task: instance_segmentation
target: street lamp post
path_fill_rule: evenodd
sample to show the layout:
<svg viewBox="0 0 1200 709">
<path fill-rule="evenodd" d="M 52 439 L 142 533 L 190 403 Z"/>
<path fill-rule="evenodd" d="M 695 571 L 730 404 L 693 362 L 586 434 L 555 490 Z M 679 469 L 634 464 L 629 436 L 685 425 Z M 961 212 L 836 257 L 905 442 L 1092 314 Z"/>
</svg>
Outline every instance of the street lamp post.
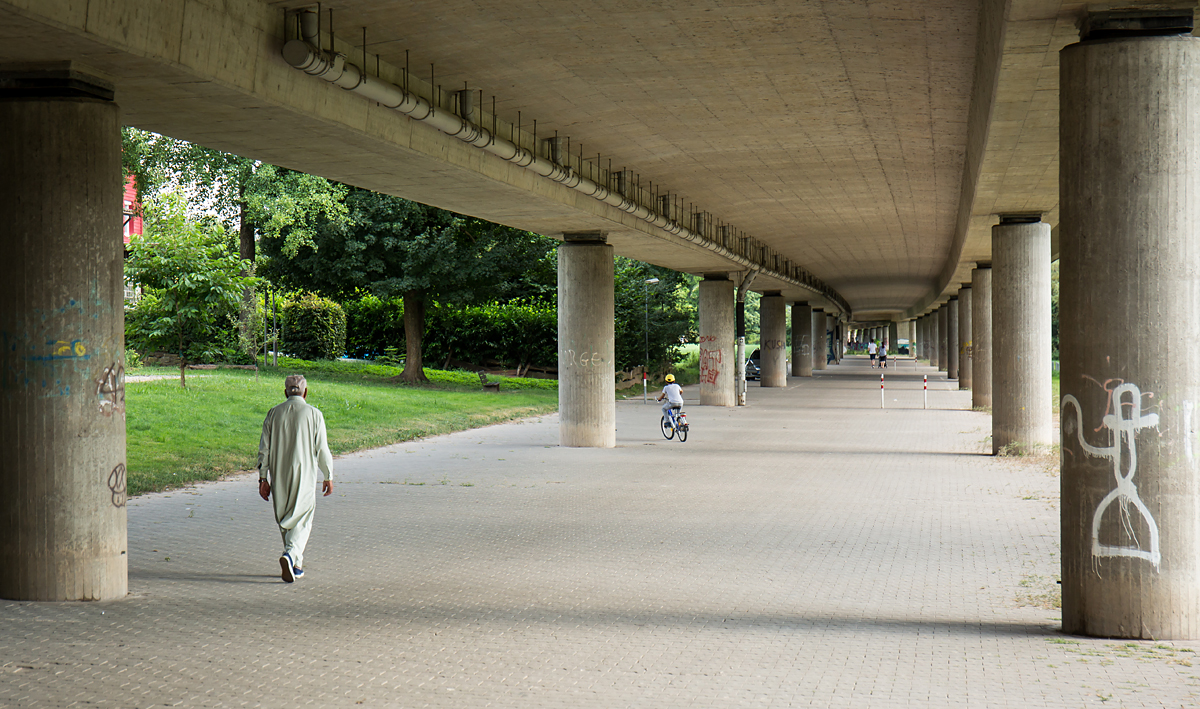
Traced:
<svg viewBox="0 0 1200 709">
<path fill-rule="evenodd" d="M 660 283 L 659 278 L 652 278 L 644 280 L 645 325 L 645 357 L 643 369 L 643 398 L 644 404 L 648 402 L 648 391 L 649 329 L 648 286 Z"/>
</svg>

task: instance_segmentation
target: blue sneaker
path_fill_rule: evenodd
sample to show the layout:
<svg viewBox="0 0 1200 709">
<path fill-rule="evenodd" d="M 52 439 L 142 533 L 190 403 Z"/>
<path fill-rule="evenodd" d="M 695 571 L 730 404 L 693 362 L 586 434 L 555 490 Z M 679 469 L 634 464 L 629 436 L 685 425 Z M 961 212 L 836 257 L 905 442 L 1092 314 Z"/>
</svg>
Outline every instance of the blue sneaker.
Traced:
<svg viewBox="0 0 1200 709">
<path fill-rule="evenodd" d="M 301 568 L 297 567 L 293 567 L 293 577 L 296 579 L 302 578 L 304 576 L 304 572 Z"/>
<path fill-rule="evenodd" d="M 282 571 L 282 580 L 287 583 L 293 583 L 295 579 L 294 567 L 290 555 L 285 552 L 279 559 Z"/>
</svg>

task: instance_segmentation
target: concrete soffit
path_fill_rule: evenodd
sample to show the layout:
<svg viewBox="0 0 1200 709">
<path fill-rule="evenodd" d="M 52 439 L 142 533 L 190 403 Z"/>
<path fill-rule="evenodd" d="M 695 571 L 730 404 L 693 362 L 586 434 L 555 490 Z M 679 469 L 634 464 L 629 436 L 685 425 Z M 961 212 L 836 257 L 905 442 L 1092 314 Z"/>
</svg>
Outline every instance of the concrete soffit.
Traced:
<svg viewBox="0 0 1200 709">
<path fill-rule="evenodd" d="M 633 172 L 607 173 L 568 152 L 560 151 L 481 108 L 464 111 L 452 99 L 453 93 L 435 91 L 433 85 L 409 74 L 382 89 L 370 76 L 372 64 L 377 75 L 382 75 L 381 61 L 371 61 L 371 55 L 355 54 L 353 47 L 319 33 L 310 37 L 285 37 L 284 56 L 297 70 L 335 85 L 370 101 L 380 102 L 384 92 L 394 104 L 380 103 L 414 121 L 425 122 L 448 138 L 454 138 L 484 154 L 475 159 L 490 162 L 500 159 L 528 171 L 535 181 L 552 182 L 569 189 L 564 196 L 578 206 L 580 194 L 596 200 L 586 208 L 589 212 L 657 238 L 718 257 L 737 270 L 751 269 L 775 282 L 824 300 L 829 307 L 848 314 L 851 307 L 842 295 L 807 270 L 751 236 L 719 224 L 714 215 L 701 211 L 682 213 L 627 178 Z M 535 188 L 539 191 L 561 194 L 564 190 Z M 405 72 L 401 68 L 387 67 L 388 73 Z M 333 40 L 335 51 L 322 49 Z"/>
<path fill-rule="evenodd" d="M 1057 259 L 1058 183 L 1058 51 L 1077 40 L 1076 22 L 1087 4 L 1057 0 L 985 0 L 980 14 L 974 83 L 968 121 L 968 139 L 953 243 L 932 290 L 905 312 L 905 317 L 917 317 L 946 302 L 969 277 L 977 262 L 991 261 L 990 232 L 1000 213 L 1038 213 L 1053 228 L 1052 255 Z"/>
<path fill-rule="evenodd" d="M 942 300 L 958 269 L 970 226 L 979 179 L 982 172 L 1001 72 L 1009 11 L 1012 0 L 985 0 L 980 11 L 977 33 L 975 68 L 968 122 L 967 154 L 964 161 L 954 239 L 952 246 L 934 287 L 924 298 L 905 312 L 905 317 L 918 317 L 934 307 Z"/>
</svg>

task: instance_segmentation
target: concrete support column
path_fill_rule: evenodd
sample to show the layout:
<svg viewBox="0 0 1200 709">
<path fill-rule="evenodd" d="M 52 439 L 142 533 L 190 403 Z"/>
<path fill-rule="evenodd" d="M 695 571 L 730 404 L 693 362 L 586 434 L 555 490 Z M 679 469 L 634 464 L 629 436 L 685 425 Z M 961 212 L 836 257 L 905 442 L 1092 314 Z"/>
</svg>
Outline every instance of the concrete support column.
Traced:
<svg viewBox="0 0 1200 709">
<path fill-rule="evenodd" d="M 932 312 L 925 314 L 922 318 L 922 348 L 923 358 L 929 366 L 936 366 L 935 329 L 934 325 L 936 318 Z"/>
<path fill-rule="evenodd" d="M 765 293 L 760 302 L 760 387 L 785 387 L 787 375 L 786 360 L 787 356 L 786 343 L 786 303 L 778 291 Z"/>
<path fill-rule="evenodd" d="M 836 323 L 835 316 L 831 314 L 827 314 L 825 327 L 826 333 L 826 347 L 822 354 L 822 358 L 827 358 L 836 351 Z M 835 356 L 833 360 L 833 365 L 838 363 Z"/>
<path fill-rule="evenodd" d="M 959 390 L 965 390 L 972 388 L 972 289 L 970 284 L 963 284 L 959 292 L 958 323 L 959 356 L 958 369 Z"/>
<path fill-rule="evenodd" d="M 947 304 L 947 334 L 946 338 L 947 368 L 948 379 L 957 380 L 959 375 L 959 304 L 957 296 L 953 296 Z"/>
<path fill-rule="evenodd" d="M 939 371 L 947 372 L 949 364 L 948 351 L 948 320 L 949 308 L 948 303 L 938 309 L 937 314 L 937 367 Z"/>
<path fill-rule="evenodd" d="M 614 447 L 616 442 L 615 429 L 614 298 L 614 273 L 613 250 L 601 232 L 564 234 L 564 241 L 558 249 L 559 402 L 561 445 L 572 447 Z"/>
<path fill-rule="evenodd" d="M 0 279 L 0 391 L 0 442 L 5 454 L 0 459 L 0 598 L 32 601 L 113 600 L 127 595 L 126 467 L 121 189 L 120 118 L 111 87 L 65 63 L 33 69 L 26 66 L 5 77 L 10 80 L 0 91 L 0 205 L 6 256 Z"/>
<path fill-rule="evenodd" d="M 927 364 L 936 368 L 936 316 L 932 311 L 923 316 L 923 345 L 922 347 Z"/>
<path fill-rule="evenodd" d="M 1200 634 L 1200 445 L 1197 435 L 1200 397 L 1200 280 L 1200 38 L 1185 36 L 1110 37 L 1091 41 L 1085 39 L 1060 53 L 1061 115 L 1073 117 L 1061 127 L 1061 235 L 1060 296 L 1062 495 L 1061 499 L 1063 624 L 1067 633 L 1139 639 L 1198 639 Z M 1000 267 L 997 262 L 997 320 L 1000 316 Z M 1004 386 L 997 366 L 996 399 Z M 1039 352 L 1038 367 L 1050 367 Z"/>
<path fill-rule="evenodd" d="M 894 350 L 898 347 L 899 335 L 900 330 L 899 323 L 894 322 L 889 324 L 888 329 L 888 338 L 887 343 L 890 348 Z"/>
<path fill-rule="evenodd" d="M 815 308 L 812 312 L 813 344 L 812 360 L 814 370 L 825 370 L 827 366 L 826 358 L 825 354 L 826 350 L 826 316 L 822 309 Z"/>
<path fill-rule="evenodd" d="M 736 406 L 735 374 L 738 364 L 735 354 L 735 284 L 723 274 L 718 277 L 706 276 L 699 284 L 699 351 L 700 405 Z"/>
<path fill-rule="evenodd" d="M 833 330 L 836 337 L 833 344 L 833 351 L 834 361 L 841 363 L 841 343 L 842 339 L 841 334 L 841 320 L 834 320 L 833 325 Z"/>
<path fill-rule="evenodd" d="M 792 303 L 791 311 L 792 333 L 792 340 L 791 344 L 792 352 L 791 358 L 792 376 L 805 377 L 811 377 L 813 368 L 812 345 L 813 341 L 812 332 L 812 307 L 806 302 Z"/>
<path fill-rule="evenodd" d="M 992 229 L 993 285 L 993 453 L 1012 445 L 1025 451 L 1035 445 L 1049 444 L 1052 438 L 1050 284 L 1050 226 L 1034 217 L 1002 216 L 1001 223 Z"/>
<path fill-rule="evenodd" d="M 992 271 L 990 262 L 976 265 L 972 272 L 972 408 L 990 408 L 992 404 Z"/>
</svg>

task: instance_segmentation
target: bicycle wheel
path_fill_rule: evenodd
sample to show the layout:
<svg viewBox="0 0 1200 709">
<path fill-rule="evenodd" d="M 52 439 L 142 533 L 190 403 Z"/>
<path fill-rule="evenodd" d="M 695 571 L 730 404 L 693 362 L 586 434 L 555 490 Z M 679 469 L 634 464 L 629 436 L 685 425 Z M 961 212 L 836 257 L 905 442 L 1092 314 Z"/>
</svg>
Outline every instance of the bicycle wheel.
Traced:
<svg viewBox="0 0 1200 709">
<path fill-rule="evenodd" d="M 662 415 L 660 422 L 661 430 L 665 438 L 669 440 L 673 438 L 675 431 L 671 423 L 668 419 L 666 415 Z"/>
<path fill-rule="evenodd" d="M 680 443 L 681 442 L 686 442 L 688 435 L 688 431 L 689 425 L 685 424 L 680 427 L 678 433 Z"/>
</svg>

